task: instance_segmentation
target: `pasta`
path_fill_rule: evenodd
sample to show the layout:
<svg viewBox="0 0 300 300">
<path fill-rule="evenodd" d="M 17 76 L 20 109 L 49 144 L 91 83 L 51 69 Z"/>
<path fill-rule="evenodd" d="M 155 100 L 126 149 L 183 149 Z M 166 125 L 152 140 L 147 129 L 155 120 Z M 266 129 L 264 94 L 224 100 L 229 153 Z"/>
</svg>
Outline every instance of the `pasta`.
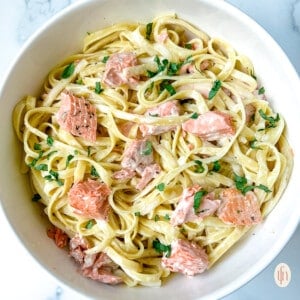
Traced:
<svg viewBox="0 0 300 300">
<path fill-rule="evenodd" d="M 158 286 L 173 272 L 194 275 L 212 267 L 247 231 L 265 218 L 278 202 L 288 182 L 292 167 L 291 150 L 284 134 L 285 123 L 282 115 L 274 113 L 255 74 L 253 65 L 247 57 L 238 53 L 228 42 L 209 35 L 173 14 L 158 17 L 148 24 L 134 23 L 117 24 L 86 35 L 82 53 L 72 55 L 51 70 L 38 97 L 27 96 L 16 105 L 13 116 L 13 124 L 18 138 L 24 146 L 24 161 L 22 172 L 29 174 L 34 196 L 44 207 L 44 211 L 55 230 L 47 233 L 54 238 L 58 246 L 69 247 L 71 254 L 81 266 L 82 274 L 93 279 L 112 284 L 123 282 L 128 285 Z M 189 259 L 199 267 L 189 266 Z M 247 202 L 252 211 L 243 206 Z"/>
</svg>

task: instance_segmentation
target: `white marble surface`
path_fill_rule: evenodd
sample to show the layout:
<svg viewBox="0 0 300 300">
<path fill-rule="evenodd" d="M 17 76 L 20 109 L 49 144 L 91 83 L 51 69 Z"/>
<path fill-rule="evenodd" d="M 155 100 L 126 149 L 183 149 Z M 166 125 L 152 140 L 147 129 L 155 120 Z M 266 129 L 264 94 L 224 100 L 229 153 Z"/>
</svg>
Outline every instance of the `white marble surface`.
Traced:
<svg viewBox="0 0 300 300">
<path fill-rule="evenodd" d="M 0 239 L 2 247 L 0 247 L 0 255 L 2 259 L 1 270 L 1 299 L 74 300 L 86 300 L 85 296 L 79 294 L 58 282 L 50 275 L 29 255 L 13 233 L 1 209 L 0 212 Z M 0 39 L 1 45 L 0 68 L 0 77 L 1 79 L 22 45 L 35 30 L 55 13 L 74 2 L 83 0 L 1 0 L 0 19 Z M 230 295 L 226 296 L 223 300 L 252 299 L 258 300 L 267 299 L 299 299 L 300 285 L 300 226 L 288 244 L 272 263 L 260 274 L 250 282 Z M 300 0 L 227 0 L 244 11 L 266 29 L 281 46 L 286 53 L 300 75 Z M 281 288 L 276 285 L 273 276 L 275 268 L 281 262 L 288 264 L 291 270 L 292 280 L 287 287 Z"/>
</svg>

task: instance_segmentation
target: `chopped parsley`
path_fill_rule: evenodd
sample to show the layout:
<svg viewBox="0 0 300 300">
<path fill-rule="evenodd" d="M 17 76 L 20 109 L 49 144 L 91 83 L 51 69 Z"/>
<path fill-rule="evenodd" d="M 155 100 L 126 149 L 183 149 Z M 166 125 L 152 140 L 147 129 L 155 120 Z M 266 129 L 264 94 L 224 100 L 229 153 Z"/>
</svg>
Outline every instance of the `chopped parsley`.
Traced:
<svg viewBox="0 0 300 300">
<path fill-rule="evenodd" d="M 195 172 L 198 173 L 203 173 L 205 171 L 205 167 L 204 169 L 202 162 L 199 160 L 195 160 L 194 162 L 196 163 L 196 167 Z"/>
<path fill-rule="evenodd" d="M 159 242 L 160 241 L 156 239 L 156 240 L 153 241 L 152 245 L 155 250 L 159 253 L 166 253 L 166 257 L 170 257 L 171 253 L 171 245 L 165 245 Z"/>
<path fill-rule="evenodd" d="M 35 170 L 44 171 L 48 171 L 48 165 L 46 164 L 38 164 L 40 165 L 36 165 L 34 168 Z"/>
<path fill-rule="evenodd" d="M 168 221 L 171 219 L 169 215 L 170 214 L 165 214 L 164 218 L 167 222 Z"/>
<path fill-rule="evenodd" d="M 106 63 L 109 58 L 109 56 L 104 56 L 102 60 L 103 63 Z"/>
<path fill-rule="evenodd" d="M 134 215 L 139 217 L 140 215 L 141 217 L 141 213 L 138 211 L 133 213 L 135 214 Z"/>
<path fill-rule="evenodd" d="M 153 150 L 152 147 L 152 143 L 150 141 L 146 141 L 145 146 L 141 151 L 141 155 L 149 155 L 151 154 Z"/>
<path fill-rule="evenodd" d="M 54 141 L 52 137 L 48 135 L 46 141 L 48 146 L 53 146 Z"/>
<path fill-rule="evenodd" d="M 189 117 L 192 119 L 197 119 L 199 115 L 199 114 L 195 112 Z"/>
<path fill-rule="evenodd" d="M 253 185 L 247 185 L 247 180 L 245 177 L 234 174 L 234 179 L 236 187 L 239 190 L 244 194 L 245 194 L 249 191 L 251 191 L 255 189 L 256 188 L 260 189 L 266 192 L 267 193 L 272 191 L 266 186 L 261 184 L 257 185 L 259 186 Z"/>
<path fill-rule="evenodd" d="M 156 188 L 157 189 L 162 192 L 162 190 L 163 192 L 165 188 L 165 184 L 163 183 L 161 183 L 157 185 Z"/>
<path fill-rule="evenodd" d="M 70 62 L 70 64 L 66 66 L 61 75 L 61 78 L 64 79 L 68 78 L 73 74 L 75 69 L 75 65 L 73 61 L 71 64 Z"/>
<path fill-rule="evenodd" d="M 260 89 L 259 87 L 258 94 L 260 95 L 265 93 L 265 89 L 266 88 L 262 87 Z"/>
<path fill-rule="evenodd" d="M 149 78 L 151 78 L 163 71 L 165 70 L 168 64 L 169 63 L 167 59 L 162 59 L 164 60 L 160 61 L 159 57 L 156 55 L 154 59 L 154 63 L 155 61 L 157 65 L 157 71 L 155 72 L 153 72 L 149 70 L 147 70 L 147 74 Z"/>
<path fill-rule="evenodd" d="M 53 154 L 59 152 L 56 150 L 54 150 L 50 152 L 47 154 L 47 159 L 48 161 Z"/>
<path fill-rule="evenodd" d="M 194 202 L 193 206 L 196 213 L 199 208 L 201 204 L 203 196 L 207 194 L 207 191 L 203 190 L 199 191 L 197 191 L 194 196 Z"/>
<path fill-rule="evenodd" d="M 44 179 L 48 180 L 49 181 L 56 181 L 59 186 L 62 186 L 63 184 L 63 182 L 59 179 L 59 175 L 58 172 L 51 170 L 49 170 L 49 174 L 45 176 L 44 175 Z"/>
<path fill-rule="evenodd" d="M 42 158 L 42 157 L 44 153 L 44 151 L 42 150 L 40 150 L 37 158 L 35 158 L 31 161 L 32 162 L 27 165 L 30 167 L 34 167 L 40 158 Z"/>
<path fill-rule="evenodd" d="M 255 145 L 257 141 L 258 140 L 254 139 L 250 141 L 249 142 L 250 148 L 255 149 L 261 149 L 261 148 Z"/>
<path fill-rule="evenodd" d="M 89 158 L 91 154 L 91 146 L 88 146 L 87 149 L 87 154 Z"/>
<path fill-rule="evenodd" d="M 74 157 L 74 155 L 71 155 L 71 154 L 67 156 L 66 163 L 66 168 L 69 166 L 70 162 Z"/>
<path fill-rule="evenodd" d="M 90 173 L 92 177 L 94 177 L 99 178 L 100 176 L 95 167 L 93 166 L 91 166 L 91 170 Z"/>
<path fill-rule="evenodd" d="M 220 80 L 215 80 L 211 89 L 209 93 L 208 98 L 209 100 L 213 99 L 221 87 L 222 84 Z"/>
<path fill-rule="evenodd" d="M 85 226 L 86 229 L 91 229 L 94 225 L 94 219 L 93 221 L 92 219 L 88 221 Z"/>
<path fill-rule="evenodd" d="M 146 26 L 146 39 L 149 40 L 150 40 L 150 38 L 152 31 L 153 23 L 148 23 Z"/>
<path fill-rule="evenodd" d="M 278 112 L 275 118 L 271 116 L 267 116 L 263 111 L 262 109 L 259 109 L 259 113 L 262 118 L 267 121 L 266 127 L 264 128 L 275 128 L 277 125 L 277 123 L 280 119 Z"/>
<path fill-rule="evenodd" d="M 41 146 L 41 144 L 35 143 L 33 148 L 35 148 L 33 149 L 38 151 L 42 149 Z"/>
<path fill-rule="evenodd" d="M 99 94 L 104 90 L 101 86 L 101 83 L 100 82 L 96 82 L 95 87 L 95 93 Z"/>
<path fill-rule="evenodd" d="M 163 90 L 167 90 L 171 96 L 177 93 L 176 92 L 176 91 L 172 85 L 169 80 L 166 79 L 162 81 L 159 86 L 160 86 L 160 91 L 162 92 Z"/>
<path fill-rule="evenodd" d="M 34 202 L 38 202 L 41 198 L 41 196 L 37 193 L 33 195 L 32 200 Z"/>
<path fill-rule="evenodd" d="M 154 217 L 154 221 L 156 222 L 160 220 L 159 214 L 158 216 L 157 213 Z"/>
<path fill-rule="evenodd" d="M 220 171 L 221 167 L 220 163 L 218 160 L 213 162 L 213 166 L 212 171 L 216 172 Z"/>
<path fill-rule="evenodd" d="M 192 48 L 192 44 L 190 43 L 186 43 L 184 46 L 184 48 L 189 49 L 191 50 Z"/>
</svg>

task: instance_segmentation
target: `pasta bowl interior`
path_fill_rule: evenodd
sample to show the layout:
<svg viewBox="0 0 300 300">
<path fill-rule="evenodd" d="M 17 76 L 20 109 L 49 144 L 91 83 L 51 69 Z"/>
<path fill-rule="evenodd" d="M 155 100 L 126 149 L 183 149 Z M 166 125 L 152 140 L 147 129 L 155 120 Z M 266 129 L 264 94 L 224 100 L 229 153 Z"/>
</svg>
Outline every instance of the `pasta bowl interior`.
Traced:
<svg viewBox="0 0 300 300">
<path fill-rule="evenodd" d="M 296 175 L 299 171 L 299 140 L 297 136 L 299 109 L 296 89 L 299 84 L 297 74 L 280 48 L 264 30 L 237 9 L 221 1 L 122 0 L 96 1 L 77 3 L 59 14 L 28 41 L 13 65 L 1 89 L 0 136 L 2 147 L 0 180 L 1 202 L 8 219 L 20 240 L 41 265 L 65 284 L 90 297 L 100 299 L 152 299 L 156 297 L 178 299 L 218 298 L 232 292 L 260 272 L 282 249 L 296 228 L 299 219 Z M 70 249 L 70 254 L 53 243 Z"/>
</svg>

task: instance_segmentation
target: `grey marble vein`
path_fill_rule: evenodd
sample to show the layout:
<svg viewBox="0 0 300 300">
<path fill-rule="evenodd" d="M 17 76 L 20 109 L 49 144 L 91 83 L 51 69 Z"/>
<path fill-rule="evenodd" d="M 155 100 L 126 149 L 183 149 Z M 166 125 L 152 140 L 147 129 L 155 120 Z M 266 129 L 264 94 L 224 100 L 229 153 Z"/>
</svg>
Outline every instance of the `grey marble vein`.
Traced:
<svg viewBox="0 0 300 300">
<path fill-rule="evenodd" d="M 292 22 L 293 30 L 299 33 L 300 35 L 300 0 L 295 0 L 297 1 L 292 2 L 292 14 L 291 12 L 292 18 Z"/>
<path fill-rule="evenodd" d="M 24 0 L 24 9 L 18 28 L 18 39 L 19 43 L 23 43 L 33 32 L 39 28 L 42 24 L 56 13 L 72 3 L 72 0 Z"/>
</svg>

